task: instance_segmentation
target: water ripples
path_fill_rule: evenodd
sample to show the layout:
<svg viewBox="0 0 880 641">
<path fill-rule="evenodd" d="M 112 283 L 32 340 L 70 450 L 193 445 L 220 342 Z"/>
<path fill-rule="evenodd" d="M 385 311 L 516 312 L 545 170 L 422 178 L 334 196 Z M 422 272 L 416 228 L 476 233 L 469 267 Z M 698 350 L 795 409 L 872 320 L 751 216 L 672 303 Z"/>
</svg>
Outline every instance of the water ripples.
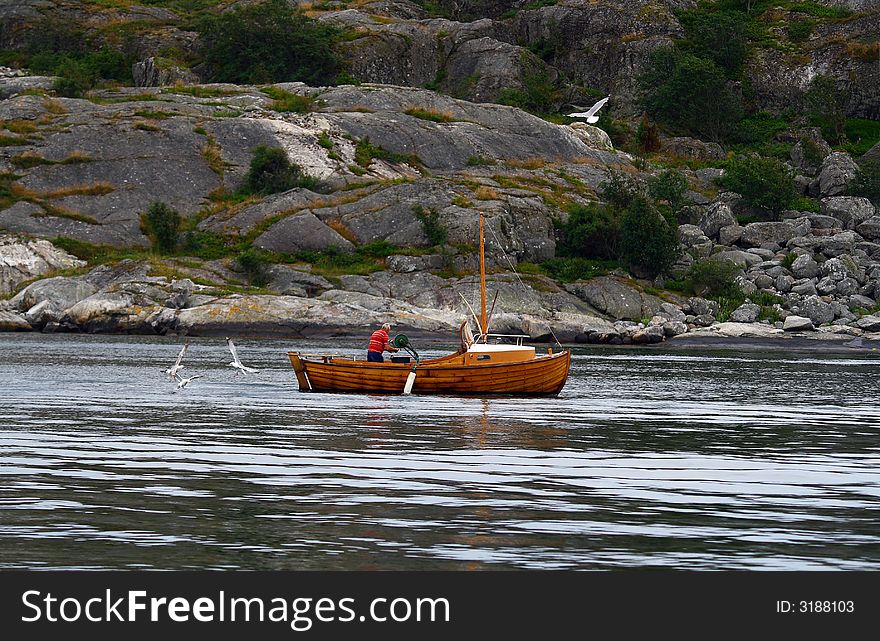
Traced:
<svg viewBox="0 0 880 641">
<path fill-rule="evenodd" d="M 186 369 L 205 376 L 176 394 L 160 373 L 176 355 L 177 341 L 159 338 L 0 335 L 0 386 L 5 390 L 0 433 L 0 568 L 95 568 L 420 569 L 661 567 L 779 569 L 880 569 L 880 410 L 876 355 L 703 350 L 576 349 L 570 381 L 558 399 L 353 396 L 299 393 L 284 351 L 292 345 L 276 341 L 239 341 L 242 361 L 261 369 L 257 376 L 235 378 L 222 340 L 192 339 Z M 326 351 L 327 345 L 296 345 L 297 350 Z M 347 344 L 339 352 L 359 353 L 359 345 Z"/>
</svg>

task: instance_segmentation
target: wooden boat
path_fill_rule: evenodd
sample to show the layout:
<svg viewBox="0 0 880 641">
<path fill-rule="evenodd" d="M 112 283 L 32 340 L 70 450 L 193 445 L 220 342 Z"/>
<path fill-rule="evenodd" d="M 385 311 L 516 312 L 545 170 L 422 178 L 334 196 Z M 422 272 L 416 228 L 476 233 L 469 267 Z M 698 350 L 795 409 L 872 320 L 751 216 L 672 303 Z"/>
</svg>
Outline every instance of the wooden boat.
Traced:
<svg viewBox="0 0 880 641">
<path fill-rule="evenodd" d="M 288 352 L 301 391 L 330 392 L 346 392 L 440 394 L 455 394 L 556 395 L 561 391 L 567 379 L 570 366 L 570 351 L 554 352 L 549 348 L 546 355 L 538 355 L 534 347 L 522 344 L 523 336 L 506 336 L 489 334 L 486 310 L 486 300 L 483 213 L 480 217 L 480 269 L 481 301 L 480 334 L 474 339 L 466 320 L 460 327 L 460 349 L 451 355 L 421 361 L 413 350 L 416 362 L 371 362 L 335 355 Z"/>
</svg>

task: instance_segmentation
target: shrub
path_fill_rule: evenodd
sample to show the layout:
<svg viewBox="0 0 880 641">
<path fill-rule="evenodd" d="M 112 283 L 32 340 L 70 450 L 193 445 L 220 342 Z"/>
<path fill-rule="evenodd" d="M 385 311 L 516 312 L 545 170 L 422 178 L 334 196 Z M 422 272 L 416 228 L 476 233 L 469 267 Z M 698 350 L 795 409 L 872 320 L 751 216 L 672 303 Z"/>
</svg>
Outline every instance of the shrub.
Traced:
<svg viewBox="0 0 880 641">
<path fill-rule="evenodd" d="M 685 194 L 688 189 L 688 184 L 686 176 L 681 172 L 675 169 L 667 169 L 657 176 L 652 177 L 648 179 L 648 184 L 649 194 L 656 200 L 665 200 L 669 205 L 673 212 L 678 212 L 686 203 Z"/>
<path fill-rule="evenodd" d="M 789 206 L 791 209 L 802 212 L 821 213 L 821 206 L 815 199 L 804 196 L 798 196 L 792 200 Z"/>
<path fill-rule="evenodd" d="M 790 125 L 786 119 L 764 112 L 758 112 L 744 118 L 737 123 L 731 134 L 731 139 L 737 143 L 750 144 L 768 143 L 774 140 L 779 133 L 788 129 Z"/>
<path fill-rule="evenodd" d="M 427 209 L 419 205 L 413 207 L 413 212 L 420 221 L 422 225 L 425 235 L 432 246 L 441 245 L 446 242 L 448 234 L 446 229 L 440 221 L 439 214 L 432 209 Z"/>
<path fill-rule="evenodd" d="M 263 3 L 241 6 L 218 15 L 203 16 L 194 26 L 201 36 L 203 59 L 211 81 L 251 84 L 292 81 L 302 81 L 311 85 L 332 84 L 337 76 L 339 61 L 331 46 L 339 33 L 335 28 L 309 18 L 283 0 L 269 0 Z"/>
<path fill-rule="evenodd" d="M 636 195 L 624 213 L 621 222 L 623 256 L 630 266 L 638 268 L 652 275 L 658 275 L 666 271 L 674 262 L 678 254 L 678 231 L 677 224 L 660 213 L 648 199 L 641 195 Z"/>
<path fill-rule="evenodd" d="M 357 141 L 355 148 L 355 162 L 360 166 L 364 168 L 368 168 L 374 158 L 390 162 L 407 162 L 413 164 L 421 164 L 417 156 L 407 156 L 386 150 L 380 146 L 374 145 L 370 143 L 369 136 Z"/>
<path fill-rule="evenodd" d="M 186 254 L 208 260 L 218 259 L 228 255 L 233 251 L 227 239 L 220 235 L 213 233 L 193 230 L 187 232 L 183 238 L 182 249 Z"/>
<path fill-rule="evenodd" d="M 613 207 L 622 210 L 628 207 L 639 192 L 637 184 L 629 177 L 621 172 L 611 171 L 607 179 L 600 184 L 602 198 Z"/>
<path fill-rule="evenodd" d="M 271 261 L 266 253 L 252 247 L 245 250 L 237 257 L 236 262 L 237 266 L 245 275 L 250 285 L 257 287 L 263 287 L 271 280 L 268 270 Z"/>
<path fill-rule="evenodd" d="M 499 94 L 498 103 L 513 106 L 538 115 L 544 115 L 556 112 L 560 99 L 560 92 L 555 81 L 551 77 L 546 68 L 530 68 L 522 74 L 522 89 L 503 89 Z M 524 65 L 532 65 L 524 56 L 521 60 Z"/>
<path fill-rule="evenodd" d="M 84 93 L 95 85 L 96 77 L 83 64 L 72 59 L 66 58 L 54 69 L 53 73 L 58 76 L 53 85 L 53 89 L 58 95 L 71 98 L 76 98 L 81 97 Z"/>
<path fill-rule="evenodd" d="M 657 49 L 651 55 L 645 71 L 640 78 L 643 106 L 652 118 L 673 128 L 679 129 L 715 141 L 720 141 L 728 136 L 743 112 L 739 98 L 728 89 L 726 75 L 713 61 L 682 53 L 671 47 Z"/>
<path fill-rule="evenodd" d="M 484 156 L 475 155 L 468 158 L 466 162 L 467 166 L 486 166 L 495 164 L 495 160 Z"/>
<path fill-rule="evenodd" d="M 175 251 L 178 241 L 181 219 L 178 212 L 163 202 L 156 201 L 151 204 L 141 218 L 142 228 L 151 240 L 153 250 L 162 254 L 169 254 Z"/>
<path fill-rule="evenodd" d="M 837 83 L 833 78 L 823 75 L 817 75 L 813 79 L 808 90 L 804 96 L 807 112 L 813 122 L 821 126 L 825 138 L 832 144 L 839 144 L 845 136 L 845 130 L 847 117 L 846 104 L 847 98 L 845 92 L 838 89 Z"/>
<path fill-rule="evenodd" d="M 568 207 L 569 216 L 566 222 L 557 226 L 562 238 L 556 250 L 562 257 L 575 257 L 609 259 L 618 259 L 620 249 L 620 215 L 613 207 L 604 207 L 595 202 L 587 205 L 573 204 Z"/>
<path fill-rule="evenodd" d="M 806 41 L 810 36 L 812 32 L 814 24 L 811 20 L 803 20 L 800 19 L 791 21 L 787 26 L 786 29 L 787 36 L 792 42 L 799 43 Z"/>
<path fill-rule="evenodd" d="M 615 261 L 590 259 L 582 257 L 565 257 L 551 259 L 541 264 L 542 270 L 555 279 L 561 282 L 571 282 L 576 280 L 593 278 L 604 275 L 620 265 Z"/>
<path fill-rule="evenodd" d="M 640 149 L 644 152 L 658 152 L 661 146 L 659 129 L 656 124 L 651 122 L 647 117 L 647 115 L 643 115 L 636 132 L 636 136 Z"/>
<path fill-rule="evenodd" d="M 686 288 L 698 296 L 709 298 L 721 297 L 734 299 L 743 297 L 739 287 L 735 284 L 734 280 L 740 269 L 728 261 L 709 258 L 694 263 L 690 268 L 685 278 Z"/>
<path fill-rule="evenodd" d="M 855 179 L 849 186 L 849 192 L 854 195 L 861 196 L 868 198 L 876 205 L 880 206 L 880 160 L 876 159 L 870 159 L 862 161 Z"/>
<path fill-rule="evenodd" d="M 741 157 L 730 161 L 724 175 L 718 179 L 718 185 L 742 195 L 748 204 L 768 210 L 776 214 L 789 207 L 796 195 L 792 173 L 786 165 L 777 159 L 757 157 Z"/>
<path fill-rule="evenodd" d="M 317 180 L 303 174 L 297 165 L 290 162 L 285 151 L 276 147 L 261 146 L 254 148 L 249 170 L 239 193 L 245 195 L 259 195 L 263 196 L 299 187 L 315 190 L 320 185 Z"/>
</svg>

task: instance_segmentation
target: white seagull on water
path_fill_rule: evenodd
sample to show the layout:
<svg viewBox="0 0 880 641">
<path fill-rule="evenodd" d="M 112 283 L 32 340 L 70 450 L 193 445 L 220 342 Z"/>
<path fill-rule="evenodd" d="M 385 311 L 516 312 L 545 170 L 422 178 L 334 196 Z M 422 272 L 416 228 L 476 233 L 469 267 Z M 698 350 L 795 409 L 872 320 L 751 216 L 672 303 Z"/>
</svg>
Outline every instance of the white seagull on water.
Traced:
<svg viewBox="0 0 880 641">
<path fill-rule="evenodd" d="M 584 118 L 588 123 L 592 124 L 598 122 L 599 118 L 596 114 L 601 108 L 609 100 L 610 96 L 596 102 L 588 111 L 568 113 L 567 116 L 573 118 Z M 577 105 L 573 105 L 575 108 L 582 109 L 584 108 Z"/>
<path fill-rule="evenodd" d="M 183 378 L 178 375 L 175 375 L 175 379 L 176 379 L 178 383 L 177 387 L 175 391 L 180 390 L 184 388 L 192 381 L 198 378 L 202 377 L 202 375 L 195 375 L 191 377 L 187 378 Z"/>
<path fill-rule="evenodd" d="M 244 373 L 256 373 L 258 370 L 243 365 L 239 359 L 234 344 L 231 339 L 227 336 L 226 341 L 234 360 L 227 365 L 235 368 Z"/>
<path fill-rule="evenodd" d="M 188 343 L 185 343 L 181 349 L 177 357 L 175 364 L 170 368 L 164 371 L 170 381 L 175 380 L 178 376 L 179 371 L 183 369 L 183 366 L 181 364 L 183 358 L 188 348 Z"/>
</svg>

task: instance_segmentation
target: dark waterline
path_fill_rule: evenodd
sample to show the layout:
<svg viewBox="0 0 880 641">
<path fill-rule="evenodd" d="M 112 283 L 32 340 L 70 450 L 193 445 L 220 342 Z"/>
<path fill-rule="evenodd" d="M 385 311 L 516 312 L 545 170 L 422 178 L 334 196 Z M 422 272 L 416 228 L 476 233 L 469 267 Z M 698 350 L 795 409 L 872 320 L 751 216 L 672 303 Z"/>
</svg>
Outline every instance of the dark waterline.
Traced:
<svg viewBox="0 0 880 641">
<path fill-rule="evenodd" d="M 557 399 L 366 396 L 299 393 L 285 350 L 361 352 L 361 342 L 237 341 L 242 362 L 261 369 L 256 376 L 235 376 L 223 339 L 192 339 L 184 373 L 205 375 L 179 394 L 161 375 L 176 357 L 179 339 L 0 334 L 0 568 L 495 569 L 608 569 L 634 567 L 714 569 L 879 569 L 880 561 L 880 458 L 879 351 L 840 353 L 700 349 L 574 349 L 570 381 Z M 444 353 L 453 346 L 431 345 L 425 355 Z"/>
</svg>

